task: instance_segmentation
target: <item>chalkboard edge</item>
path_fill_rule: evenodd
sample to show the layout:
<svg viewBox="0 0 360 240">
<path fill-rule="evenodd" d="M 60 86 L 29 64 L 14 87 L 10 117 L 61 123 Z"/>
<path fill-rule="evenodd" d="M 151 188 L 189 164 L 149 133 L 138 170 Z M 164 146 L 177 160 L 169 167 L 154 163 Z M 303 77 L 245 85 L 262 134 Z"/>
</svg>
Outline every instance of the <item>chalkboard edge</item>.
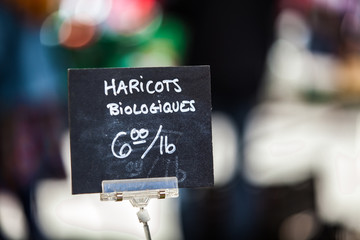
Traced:
<svg viewBox="0 0 360 240">
<path fill-rule="evenodd" d="M 70 71 L 76 70 L 105 70 L 126 69 L 144 69 L 165 68 L 179 68 L 196 67 L 205 67 L 209 69 L 210 71 L 210 65 L 184 65 L 182 66 L 166 66 L 148 67 L 111 67 L 91 68 L 87 67 L 83 68 L 68 68 L 68 82 L 69 80 L 69 75 Z"/>
</svg>

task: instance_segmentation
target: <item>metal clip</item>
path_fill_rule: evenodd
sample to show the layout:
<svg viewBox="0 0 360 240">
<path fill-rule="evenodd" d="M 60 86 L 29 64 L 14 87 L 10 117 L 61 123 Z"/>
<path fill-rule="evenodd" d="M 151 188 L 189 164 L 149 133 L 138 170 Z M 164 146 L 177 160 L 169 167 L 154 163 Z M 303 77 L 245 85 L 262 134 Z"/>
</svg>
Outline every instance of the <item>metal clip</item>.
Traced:
<svg viewBox="0 0 360 240">
<path fill-rule="evenodd" d="M 166 194 L 165 190 L 159 190 L 158 194 L 158 198 L 161 199 L 165 199 L 166 195 Z"/>
<path fill-rule="evenodd" d="M 115 201 L 122 201 L 123 199 L 123 193 L 119 192 L 118 191 L 115 195 Z"/>
</svg>

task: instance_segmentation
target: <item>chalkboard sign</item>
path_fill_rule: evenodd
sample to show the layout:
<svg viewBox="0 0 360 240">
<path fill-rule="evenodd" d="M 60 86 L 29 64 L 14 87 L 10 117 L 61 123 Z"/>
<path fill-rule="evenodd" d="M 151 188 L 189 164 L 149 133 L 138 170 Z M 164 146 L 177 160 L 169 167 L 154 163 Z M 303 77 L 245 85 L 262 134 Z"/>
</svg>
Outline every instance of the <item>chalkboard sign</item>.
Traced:
<svg viewBox="0 0 360 240">
<path fill-rule="evenodd" d="M 211 119 L 210 66 L 186 66 L 182 67 L 132 68 L 68 69 L 69 91 L 69 107 L 72 183 L 72 190 L 73 194 L 101 192 L 101 184 L 102 180 L 166 177 L 177 176 L 179 183 L 179 187 L 207 187 L 213 185 L 213 172 Z"/>
</svg>

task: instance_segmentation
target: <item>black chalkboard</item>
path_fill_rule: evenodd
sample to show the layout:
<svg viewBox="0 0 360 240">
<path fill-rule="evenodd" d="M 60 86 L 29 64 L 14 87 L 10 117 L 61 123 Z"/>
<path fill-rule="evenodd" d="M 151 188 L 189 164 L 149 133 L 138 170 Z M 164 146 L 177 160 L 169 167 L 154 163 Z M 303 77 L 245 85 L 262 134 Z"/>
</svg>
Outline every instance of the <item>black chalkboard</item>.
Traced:
<svg viewBox="0 0 360 240">
<path fill-rule="evenodd" d="M 72 179 L 72 190 L 73 194 L 101 192 L 101 180 L 145 178 L 176 176 L 179 182 L 179 187 L 208 187 L 213 185 L 213 172 L 211 119 L 210 66 L 185 66 L 181 67 L 121 68 L 68 69 L 69 91 L 69 111 Z"/>
</svg>

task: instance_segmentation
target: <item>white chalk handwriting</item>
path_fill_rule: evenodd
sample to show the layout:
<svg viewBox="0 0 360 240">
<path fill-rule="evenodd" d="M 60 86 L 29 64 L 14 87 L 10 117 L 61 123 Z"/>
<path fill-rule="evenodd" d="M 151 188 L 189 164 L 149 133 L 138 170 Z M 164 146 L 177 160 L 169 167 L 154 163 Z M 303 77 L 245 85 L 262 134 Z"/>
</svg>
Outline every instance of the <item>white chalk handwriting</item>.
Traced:
<svg viewBox="0 0 360 240">
<path fill-rule="evenodd" d="M 122 80 L 117 81 L 113 78 L 110 83 L 106 80 L 104 80 L 104 93 L 107 97 L 111 92 L 115 96 L 122 94 L 128 95 L 129 94 L 139 93 L 141 92 L 151 94 L 174 91 L 179 94 L 182 90 L 179 84 L 179 79 L 175 78 L 171 80 L 163 80 L 155 82 L 151 80 L 146 81 L 145 83 L 136 79 L 132 79 L 128 81 L 128 83 Z"/>
<path fill-rule="evenodd" d="M 127 135 L 127 133 L 123 131 L 116 134 L 112 142 L 111 146 L 111 150 L 114 157 L 121 159 L 128 157 L 133 151 L 133 147 L 139 145 L 147 143 L 147 138 L 149 134 L 149 130 L 143 128 L 139 129 L 133 128 L 130 132 L 130 138 L 133 144 L 126 142 L 122 144 L 119 144 L 119 138 Z M 169 143 L 168 137 L 166 134 L 165 136 L 161 135 L 163 126 L 160 125 L 155 136 L 151 142 L 141 156 L 141 159 L 144 159 L 149 152 L 154 146 L 159 139 L 159 155 L 168 154 L 172 154 L 176 151 L 176 147 L 174 143 Z M 114 149 L 117 148 L 117 150 Z"/>
</svg>

